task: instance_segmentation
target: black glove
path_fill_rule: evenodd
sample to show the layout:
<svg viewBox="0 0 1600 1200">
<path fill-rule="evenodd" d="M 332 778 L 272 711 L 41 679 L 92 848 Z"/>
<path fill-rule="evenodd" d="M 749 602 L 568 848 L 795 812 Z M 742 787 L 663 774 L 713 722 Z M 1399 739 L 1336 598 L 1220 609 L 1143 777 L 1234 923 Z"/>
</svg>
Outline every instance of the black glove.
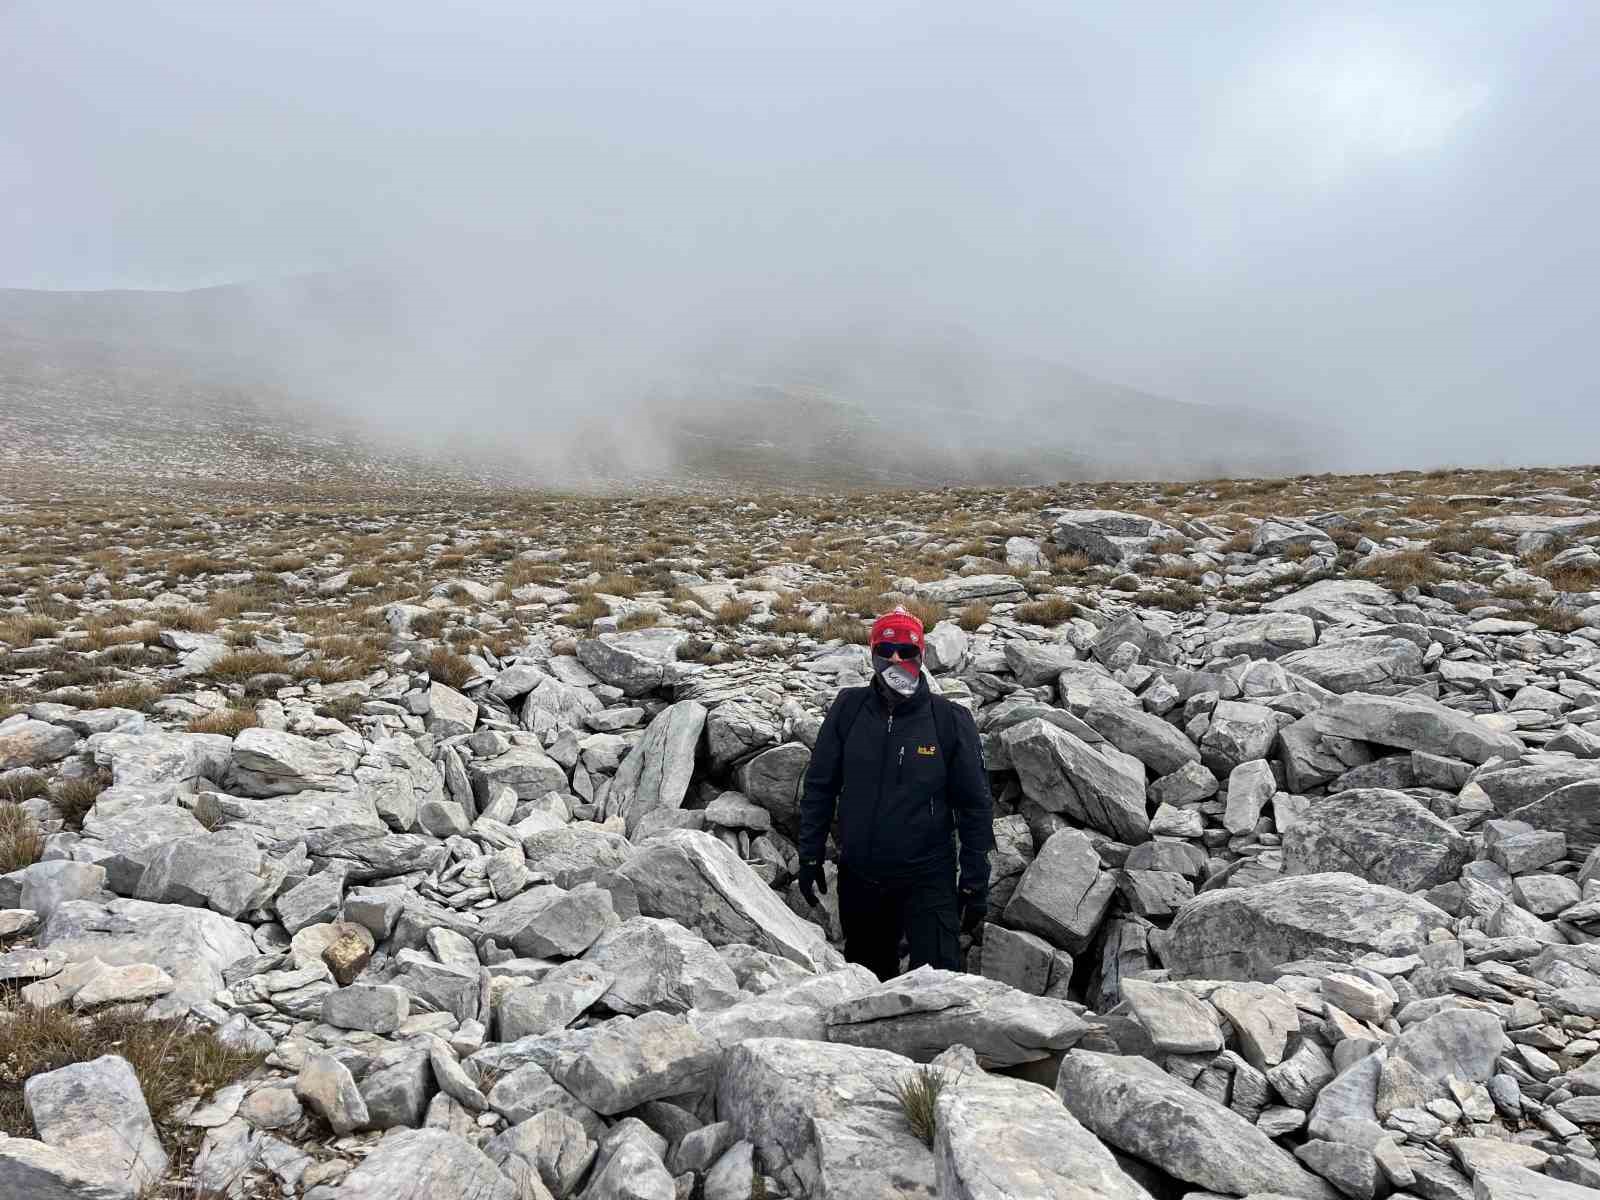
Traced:
<svg viewBox="0 0 1600 1200">
<path fill-rule="evenodd" d="M 822 863 L 814 860 L 803 860 L 798 875 L 798 884 L 801 895 L 812 908 L 818 905 L 817 891 L 825 895 L 828 890 Z"/>
<path fill-rule="evenodd" d="M 987 893 L 968 889 L 961 889 L 958 894 L 958 902 L 960 917 L 960 927 L 963 933 L 971 934 L 978 930 L 988 915 L 988 904 Z"/>
</svg>

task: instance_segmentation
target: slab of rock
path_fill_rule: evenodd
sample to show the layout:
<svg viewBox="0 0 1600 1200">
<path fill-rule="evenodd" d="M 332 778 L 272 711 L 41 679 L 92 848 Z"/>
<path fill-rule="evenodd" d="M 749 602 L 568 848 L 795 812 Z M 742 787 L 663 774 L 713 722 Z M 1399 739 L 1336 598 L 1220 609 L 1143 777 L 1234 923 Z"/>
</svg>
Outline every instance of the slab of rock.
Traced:
<svg viewBox="0 0 1600 1200">
<path fill-rule="evenodd" d="M 1338 1194 L 1242 1116 L 1177 1080 L 1146 1059 L 1071 1050 L 1062 1062 L 1056 1091 L 1076 1119 L 1108 1144 L 1157 1166 L 1171 1176 L 1210 1191 L 1240 1196 L 1266 1191 L 1311 1200 L 1333 1200 Z"/>
<path fill-rule="evenodd" d="M 163 1012 L 179 1013 L 196 1004 L 210 1004 L 223 985 L 222 969 L 257 952 L 249 927 L 206 910 L 120 898 L 103 904 L 87 900 L 69 901 L 56 908 L 39 932 L 38 944 L 72 962 L 97 957 L 108 965 L 155 964 L 173 979 L 173 990 L 155 1006 Z"/>
<path fill-rule="evenodd" d="M 1182 732 L 1158 716 L 1130 706 L 1109 704 L 1091 706 L 1084 714 L 1084 720 L 1114 746 L 1142 762 L 1157 776 L 1167 775 L 1201 759 L 1199 750 Z"/>
<path fill-rule="evenodd" d="M 1311 718 L 1319 733 L 1444 756 L 1480 765 L 1493 757 L 1514 758 L 1521 754 L 1524 746 L 1515 736 L 1497 731 L 1459 711 L 1417 696 L 1381 696 L 1356 692 L 1345 695 L 1316 711 Z"/>
<path fill-rule="evenodd" d="M 1156 519 L 1124 511 L 1084 509 L 1073 510 L 1045 509 L 1045 515 L 1053 517 L 1052 538 L 1060 549 L 1085 555 L 1092 562 L 1116 566 L 1149 553 L 1157 541 L 1184 540 L 1178 531 Z"/>
<path fill-rule="evenodd" d="M 136 1200 L 137 1194 L 127 1181 L 106 1178 L 96 1163 L 82 1161 L 76 1156 L 27 1138 L 0 1137 L 0 1195 L 26 1200 Z"/>
<path fill-rule="evenodd" d="M 36 913 L 43 921 L 60 905 L 68 901 L 88 899 L 102 894 L 106 880 L 105 868 L 90 863 L 59 859 L 36 862 L 4 877 L 6 881 L 20 883 L 18 906 Z"/>
<path fill-rule="evenodd" d="M 577 645 L 577 657 L 580 663 L 603 682 L 618 688 L 631 697 L 643 695 L 661 686 L 675 665 L 678 647 L 690 637 L 685 630 L 663 627 L 603 634 L 595 638 L 580 640 Z"/>
<path fill-rule="evenodd" d="M 1185 1054 L 1214 1052 L 1222 1049 L 1224 1042 L 1221 1029 L 1211 1008 L 1181 987 L 1128 978 L 1121 981 L 1122 996 L 1157 1050 L 1167 1053 Z"/>
<path fill-rule="evenodd" d="M 160 1178 L 169 1164 L 133 1069 L 126 1060 L 113 1054 L 30 1077 L 22 1088 L 25 1107 L 40 1141 L 79 1165 L 81 1172 L 107 1193 L 133 1199 Z M 8 1173 L 0 1166 L 0 1180 Z"/>
<path fill-rule="evenodd" d="M 1476 1200 L 1593 1200 L 1595 1188 L 1557 1179 L 1522 1166 L 1505 1166 L 1481 1170 L 1473 1177 L 1473 1194 Z"/>
<path fill-rule="evenodd" d="M 1398 637 L 1358 637 L 1330 642 L 1288 654 L 1277 660 L 1281 667 L 1337 694 L 1360 691 L 1373 686 L 1413 677 L 1421 672 L 1423 652 L 1414 642 Z"/>
<path fill-rule="evenodd" d="M 510 787 L 518 800 L 536 800 L 552 791 L 566 792 L 568 783 L 566 773 L 560 765 L 536 745 L 514 745 L 503 753 L 490 758 L 473 761 L 467 771 L 479 806 L 485 806 L 492 798 L 492 789 L 497 786 Z"/>
<path fill-rule="evenodd" d="M 1076 829 L 1062 829 L 1051 835 L 1022 876 L 1001 918 L 1007 925 L 1034 933 L 1075 955 L 1085 949 L 1099 927 L 1116 892 L 1115 878 L 1101 869 L 1099 856 L 1088 836 Z"/>
<path fill-rule="evenodd" d="M 23 717 L 0 723 L 0 771 L 41 766 L 60 761 L 75 750 L 80 740 L 77 734 L 68 727 Z"/>
<path fill-rule="evenodd" d="M 1046 1196 L 1063 1200 L 1149 1200 L 1150 1194 L 1118 1165 L 1115 1156 L 1060 1103 L 1050 1090 L 1034 1083 L 977 1072 L 966 1072 L 941 1092 L 936 1107 L 934 1154 L 940 1200 L 1035 1200 Z"/>
<path fill-rule="evenodd" d="M 329 1200 L 519 1200 L 516 1188 L 487 1155 L 461 1136 L 439 1129 L 403 1130 L 386 1136 L 337 1186 L 320 1189 Z M 306 1200 L 324 1200 L 314 1190 Z"/>
<path fill-rule="evenodd" d="M 358 754 L 329 740 L 315 740 L 286 732 L 253 726 L 241 732 L 233 742 L 231 775 L 234 789 L 247 796 L 266 797 L 308 790 L 348 790 L 354 786 L 352 774 L 359 760 Z"/>
<path fill-rule="evenodd" d="M 708 941 L 672 920 L 640 915 L 606 931 L 584 954 L 585 963 L 611 980 L 602 998 L 605 1007 L 614 1012 L 636 1015 L 653 1010 L 682 1013 L 694 1008 L 711 1010 L 728 1006 L 739 998 L 739 984 L 733 972 Z"/>
<path fill-rule="evenodd" d="M 319 1053 L 307 1057 L 301 1068 L 295 1084 L 295 1097 L 325 1120 L 336 1134 L 345 1134 L 365 1126 L 369 1119 L 367 1106 L 348 1068 L 331 1054 Z"/>
<path fill-rule="evenodd" d="M 699 1091 L 709 1087 L 718 1063 L 717 1051 L 681 1017 L 653 1011 L 634 1018 L 622 1016 L 597 1026 L 556 1036 L 554 1052 L 545 1066 L 553 1078 L 592 1110 L 608 1117 L 652 1100 Z"/>
<path fill-rule="evenodd" d="M 1395 956 L 1418 952 L 1426 943 L 1429 930 L 1450 928 L 1451 917 L 1423 899 L 1343 873 L 1301 875 L 1246 888 L 1224 888 L 1200 894 L 1177 915 L 1166 938 L 1165 960 L 1175 977 L 1267 981 L 1276 977 L 1278 964 L 1315 956 L 1328 949 Z"/>
<path fill-rule="evenodd" d="M 562 1198 L 572 1196 L 593 1162 L 598 1148 L 581 1124 L 554 1109 L 544 1111 L 503 1131 L 484 1145 L 484 1153 L 510 1177 L 517 1179 L 515 1164 L 519 1161 L 536 1174 L 551 1197 Z"/>
<path fill-rule="evenodd" d="M 1284 875 L 1344 872 L 1407 892 L 1421 891 L 1455 879 L 1473 854 L 1471 842 L 1406 793 L 1382 788 L 1363 788 L 1312 800 L 1299 820 L 1283 836 Z"/>
<path fill-rule="evenodd" d="M 188 810 L 175 804 L 143 804 L 123 809 L 108 817 L 93 808 L 83 821 L 85 838 L 100 851 L 93 860 L 106 870 L 106 886 L 120 896 L 132 896 L 147 865 L 162 846 L 177 839 L 205 836 L 207 830 Z"/>
<path fill-rule="evenodd" d="M 512 949 L 520 957 L 572 957 L 583 954 L 605 931 L 619 924 L 610 892 L 593 884 L 582 884 L 568 891 L 552 885 L 534 887 L 485 911 L 479 928 L 485 938 Z"/>
<path fill-rule="evenodd" d="M 1570 856 L 1583 859 L 1600 846 L 1600 780 L 1587 780 L 1568 784 L 1540 799 L 1511 811 L 1508 819 L 1523 821 L 1539 829 L 1560 831 L 1565 834 Z"/>
<path fill-rule="evenodd" d="M 508 990 L 496 1006 L 499 1040 L 510 1042 L 525 1037 L 545 1035 L 567 1027 L 607 993 L 613 982 L 612 976 L 585 962 L 576 961 L 562 964 L 533 984 Z"/>
<path fill-rule="evenodd" d="M 410 1014 L 410 995 L 404 988 L 385 984 L 354 984 L 330 992 L 324 997 L 321 1016 L 324 1023 L 339 1028 L 365 1031 L 381 1035 L 390 1033 L 399 1028 Z"/>
<path fill-rule="evenodd" d="M 1408 1062 L 1430 1081 L 1440 1082 L 1450 1075 L 1465 1081 L 1485 1082 L 1495 1074 L 1497 1060 L 1506 1041 L 1499 1020 L 1492 1011 L 1458 1008 L 1445 1010 L 1406 1027 L 1390 1048 L 1391 1057 Z"/>
<path fill-rule="evenodd" d="M 696 750 L 706 719 L 706 707 L 693 700 L 682 700 L 664 709 L 652 720 L 643 738 L 630 750 L 618 769 L 606 802 L 607 815 L 622 817 L 631 836 L 644 816 L 659 809 L 680 809 L 694 771 Z"/>
<path fill-rule="evenodd" d="M 1024 794 L 1048 811 L 1066 814 L 1075 824 L 1087 825 L 1127 843 L 1138 843 L 1149 838 L 1149 819 L 1146 809 L 1144 771 L 1136 761 L 1130 770 L 1126 758 L 1110 759 L 1074 735 L 1040 718 L 1031 718 L 1005 730 L 1001 740 L 1020 778 Z"/>
<path fill-rule="evenodd" d="M 739 767 L 736 777 L 739 788 L 751 802 L 766 810 L 774 826 L 791 838 L 798 838 L 799 809 L 804 777 L 811 756 L 809 748 L 800 743 L 789 742 L 764 750 Z"/>
<path fill-rule="evenodd" d="M 909 1059 L 883 1050 L 781 1038 L 751 1038 L 727 1051 L 716 1077 L 716 1109 L 719 1119 L 730 1123 L 739 1138 L 754 1144 L 761 1161 L 791 1195 L 849 1197 L 853 1200 L 932 1200 L 939 1195 L 932 1155 L 910 1129 L 893 1088 L 917 1069 Z"/>
<path fill-rule="evenodd" d="M 1316 622 L 1307 614 L 1263 612 L 1258 614 L 1235 617 L 1216 631 L 1209 646 L 1209 653 L 1216 658 L 1229 658 L 1241 655 L 1260 660 L 1274 660 L 1289 652 L 1311 648 L 1316 642 Z"/>
<path fill-rule="evenodd" d="M 826 1015 L 828 1041 L 888 1050 L 925 1063 L 957 1042 L 973 1049 L 982 1065 L 1003 1067 L 1044 1058 L 1077 1044 L 1089 1027 L 1064 1001 L 1024 993 L 996 980 L 923 966 L 831 1007 Z"/>
<path fill-rule="evenodd" d="M 1242 763 L 1268 757 L 1278 737 L 1279 722 L 1274 711 L 1266 706 L 1242 701 L 1222 700 L 1213 707 L 1208 724 L 1200 742 L 1202 761 L 1218 778 L 1229 774 Z"/>
<path fill-rule="evenodd" d="M 641 914 L 668 918 L 696 931 L 713 945 L 750 944 L 816 971 L 830 970 L 842 964 L 838 954 L 829 947 L 822 929 L 792 912 L 769 886 L 725 843 L 710 834 L 680 828 L 649 839 L 615 873 L 609 886 L 630 888 Z"/>
</svg>

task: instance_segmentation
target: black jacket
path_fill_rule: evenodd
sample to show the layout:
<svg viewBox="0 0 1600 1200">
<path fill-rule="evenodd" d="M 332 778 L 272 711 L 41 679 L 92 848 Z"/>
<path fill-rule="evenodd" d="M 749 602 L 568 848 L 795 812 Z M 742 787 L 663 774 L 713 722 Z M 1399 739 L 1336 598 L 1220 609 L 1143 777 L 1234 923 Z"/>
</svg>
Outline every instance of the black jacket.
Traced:
<svg viewBox="0 0 1600 1200">
<path fill-rule="evenodd" d="M 890 707 L 878 686 L 841 689 L 824 719 L 806 772 L 801 803 L 799 851 L 803 859 L 821 861 L 837 806 L 841 864 L 872 877 L 899 878 L 955 866 L 954 832 L 960 832 L 960 887 L 986 894 L 989 871 L 987 852 L 993 845 L 992 804 L 976 726 L 970 712 L 950 703 L 952 745 L 941 745 L 928 682 L 923 677 L 915 693 Z"/>
</svg>

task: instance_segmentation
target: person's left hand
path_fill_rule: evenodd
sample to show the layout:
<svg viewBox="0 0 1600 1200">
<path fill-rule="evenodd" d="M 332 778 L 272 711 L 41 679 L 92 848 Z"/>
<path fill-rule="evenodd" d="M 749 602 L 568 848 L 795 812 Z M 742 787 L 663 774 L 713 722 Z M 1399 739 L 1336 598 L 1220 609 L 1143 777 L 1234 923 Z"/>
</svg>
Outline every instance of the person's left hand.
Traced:
<svg viewBox="0 0 1600 1200">
<path fill-rule="evenodd" d="M 960 927 L 963 933 L 971 934 L 977 931 L 987 917 L 988 909 L 987 893 L 969 889 L 961 889 L 958 894 L 958 903 L 960 918 Z"/>
</svg>

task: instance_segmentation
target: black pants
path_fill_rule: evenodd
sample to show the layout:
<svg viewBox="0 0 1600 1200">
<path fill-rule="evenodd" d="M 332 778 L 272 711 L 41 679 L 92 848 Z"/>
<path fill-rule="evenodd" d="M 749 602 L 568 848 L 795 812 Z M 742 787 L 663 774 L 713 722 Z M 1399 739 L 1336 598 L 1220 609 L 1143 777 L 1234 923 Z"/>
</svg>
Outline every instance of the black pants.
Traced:
<svg viewBox="0 0 1600 1200">
<path fill-rule="evenodd" d="M 882 880 L 870 878 L 841 864 L 838 874 L 839 910 L 847 960 L 868 967 L 882 981 L 900 974 L 900 943 L 903 935 L 909 944 L 909 970 L 924 965 L 959 971 L 957 886 L 953 866 L 903 879 Z"/>
</svg>

